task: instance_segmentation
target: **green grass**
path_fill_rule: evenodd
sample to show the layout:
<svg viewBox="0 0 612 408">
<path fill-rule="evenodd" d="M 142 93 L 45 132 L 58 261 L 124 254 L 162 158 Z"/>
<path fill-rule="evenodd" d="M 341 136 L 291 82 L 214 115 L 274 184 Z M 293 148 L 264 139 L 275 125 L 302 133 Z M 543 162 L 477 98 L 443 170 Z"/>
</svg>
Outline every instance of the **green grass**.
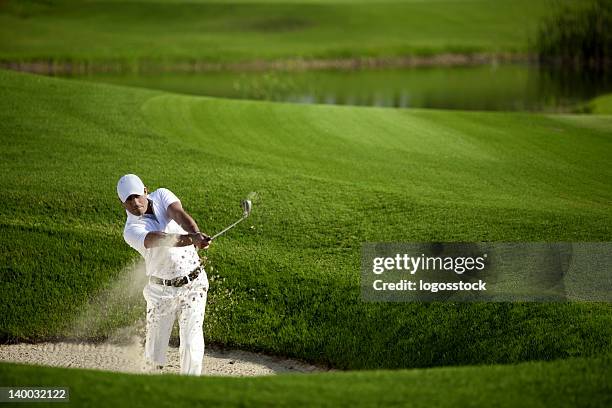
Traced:
<svg viewBox="0 0 612 408">
<path fill-rule="evenodd" d="M 369 241 L 609 241 L 612 236 L 611 116 L 547 115 L 435 111 L 282 104 L 197 97 L 64 80 L 0 71 L 1 193 L 5 200 L 0 210 L 1 277 L 0 332 L 3 338 L 32 340 L 74 335 L 74 320 L 106 285 L 138 256 L 120 237 L 125 215 L 114 192 L 117 179 L 126 172 L 137 172 L 151 189 L 163 186 L 173 190 L 207 233 L 216 232 L 240 215 L 239 199 L 257 191 L 251 219 L 211 246 L 209 275 L 213 281 L 205 326 L 207 341 L 292 356 L 345 368 L 381 368 L 500 363 L 594 355 L 611 350 L 612 305 L 592 303 L 540 304 L 479 303 L 365 304 L 359 298 L 360 245 Z M 141 303 L 127 313 L 112 313 L 87 333 L 87 337 L 102 337 L 144 312 Z"/>
<path fill-rule="evenodd" d="M 329 2 L 316 1 L 208 2 L 126 2 L 100 1 L 74 2 L 58 0 L 43 2 L 9 0 L 0 2 L 0 61 L 25 61 L 29 60 L 120 63 L 124 68 L 136 67 L 144 63 L 169 64 L 187 61 L 235 61 L 295 58 L 333 58 L 476 52 L 527 52 L 529 39 L 535 32 L 539 18 L 551 13 L 556 3 L 544 0 L 411 1 L 372 2 L 351 1 Z"/>
<path fill-rule="evenodd" d="M 254 406 L 322 406 L 330 407 L 381 406 L 441 407 L 474 406 L 483 407 L 605 407 L 612 403 L 612 389 L 609 379 L 612 374 L 610 358 L 605 356 L 594 359 L 575 359 L 543 363 L 527 363 L 511 366 L 466 367 L 387 371 L 343 372 L 306 375 L 287 375 L 253 378 L 198 378 L 175 376 L 141 376 L 69 369 L 0 364 L 0 373 L 4 386 L 64 386 L 70 388 L 70 404 L 76 406 L 100 406 L 129 407 L 175 407 L 179 405 L 196 405 L 237 407 Z"/>
</svg>

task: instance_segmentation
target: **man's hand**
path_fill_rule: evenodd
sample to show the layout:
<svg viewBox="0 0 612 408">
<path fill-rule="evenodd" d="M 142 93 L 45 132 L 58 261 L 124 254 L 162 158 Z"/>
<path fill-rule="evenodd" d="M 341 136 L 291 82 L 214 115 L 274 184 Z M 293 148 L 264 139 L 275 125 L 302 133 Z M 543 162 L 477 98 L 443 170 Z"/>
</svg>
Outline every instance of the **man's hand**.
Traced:
<svg viewBox="0 0 612 408">
<path fill-rule="evenodd" d="M 211 238 L 207 235 L 200 232 L 196 232 L 198 233 L 189 234 L 194 246 L 198 249 L 206 249 L 210 246 Z"/>
</svg>

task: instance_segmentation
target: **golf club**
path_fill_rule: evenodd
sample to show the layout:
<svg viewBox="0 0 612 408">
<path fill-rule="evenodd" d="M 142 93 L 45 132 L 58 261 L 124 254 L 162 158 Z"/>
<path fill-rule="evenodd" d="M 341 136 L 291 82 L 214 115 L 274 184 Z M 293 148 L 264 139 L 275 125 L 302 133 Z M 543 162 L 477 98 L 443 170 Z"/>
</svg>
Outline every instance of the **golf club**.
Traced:
<svg viewBox="0 0 612 408">
<path fill-rule="evenodd" d="M 251 200 L 244 200 L 240 202 L 243 210 L 243 213 L 242 218 L 237 221 L 224 229 L 220 232 L 211 237 L 211 241 L 212 241 L 226 232 L 241 222 L 249 216 L 252 210 L 252 204 Z"/>
</svg>

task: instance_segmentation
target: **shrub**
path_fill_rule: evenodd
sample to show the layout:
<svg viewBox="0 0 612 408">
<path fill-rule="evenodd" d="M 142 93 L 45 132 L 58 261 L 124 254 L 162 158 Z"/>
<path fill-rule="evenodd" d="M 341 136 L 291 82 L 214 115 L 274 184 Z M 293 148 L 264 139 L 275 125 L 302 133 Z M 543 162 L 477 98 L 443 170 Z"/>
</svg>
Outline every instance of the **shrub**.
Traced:
<svg viewBox="0 0 612 408">
<path fill-rule="evenodd" d="M 576 6 L 565 5 L 560 8 L 558 13 L 542 21 L 539 27 L 535 43 L 535 48 L 540 62 L 560 64 L 564 68 L 575 70 L 590 70 L 604 73 L 609 67 L 612 51 L 612 0 L 592 0 Z"/>
</svg>

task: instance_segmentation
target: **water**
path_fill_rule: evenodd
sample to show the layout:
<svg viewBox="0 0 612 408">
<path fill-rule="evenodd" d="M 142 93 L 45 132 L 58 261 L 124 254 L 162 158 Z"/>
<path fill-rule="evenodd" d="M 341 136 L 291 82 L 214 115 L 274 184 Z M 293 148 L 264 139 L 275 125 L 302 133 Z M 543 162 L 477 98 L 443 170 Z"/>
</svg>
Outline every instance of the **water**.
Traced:
<svg viewBox="0 0 612 408">
<path fill-rule="evenodd" d="M 607 92 L 612 92 L 612 81 L 593 80 L 585 75 L 561 75 L 526 64 L 510 64 L 463 67 L 453 67 L 388 69 L 338 70 L 283 72 L 229 72 L 118 74 L 89 74 L 79 78 L 93 81 L 157 89 L 180 93 L 242 99 L 268 100 L 286 102 L 410 108 L 429 108 L 475 110 L 542 111 L 573 111 L 592 98 Z"/>
</svg>

